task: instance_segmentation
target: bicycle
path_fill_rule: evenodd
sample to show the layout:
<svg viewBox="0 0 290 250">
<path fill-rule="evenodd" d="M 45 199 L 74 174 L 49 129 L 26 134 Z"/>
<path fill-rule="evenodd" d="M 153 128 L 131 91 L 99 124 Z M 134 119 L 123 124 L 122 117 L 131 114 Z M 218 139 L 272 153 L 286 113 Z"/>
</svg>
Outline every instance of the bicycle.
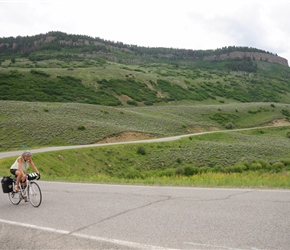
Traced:
<svg viewBox="0 0 290 250">
<path fill-rule="evenodd" d="M 16 175 L 13 179 L 13 187 L 12 191 L 8 193 L 9 198 L 12 204 L 17 205 L 23 200 L 27 202 L 29 201 L 31 205 L 35 207 L 39 207 L 42 201 L 42 195 L 41 190 L 38 184 L 34 181 L 32 180 L 39 180 L 41 176 L 35 173 L 30 173 L 32 174 L 26 174 L 26 181 L 27 185 L 25 187 L 21 185 L 19 185 L 20 192 L 15 192 L 16 179 Z"/>
</svg>

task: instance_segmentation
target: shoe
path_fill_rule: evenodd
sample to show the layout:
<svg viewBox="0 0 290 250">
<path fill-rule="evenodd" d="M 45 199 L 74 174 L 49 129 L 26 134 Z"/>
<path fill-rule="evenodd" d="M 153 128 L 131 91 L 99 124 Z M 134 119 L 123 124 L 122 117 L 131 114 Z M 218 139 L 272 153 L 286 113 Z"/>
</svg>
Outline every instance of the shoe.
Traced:
<svg viewBox="0 0 290 250">
<path fill-rule="evenodd" d="M 15 185 L 14 190 L 15 192 L 19 192 L 20 190 L 18 185 Z"/>
<path fill-rule="evenodd" d="M 23 197 L 24 201 L 27 202 L 29 201 L 26 193 Z"/>
<path fill-rule="evenodd" d="M 24 196 L 24 201 L 27 202 L 29 201 L 27 197 L 28 196 Z"/>
</svg>

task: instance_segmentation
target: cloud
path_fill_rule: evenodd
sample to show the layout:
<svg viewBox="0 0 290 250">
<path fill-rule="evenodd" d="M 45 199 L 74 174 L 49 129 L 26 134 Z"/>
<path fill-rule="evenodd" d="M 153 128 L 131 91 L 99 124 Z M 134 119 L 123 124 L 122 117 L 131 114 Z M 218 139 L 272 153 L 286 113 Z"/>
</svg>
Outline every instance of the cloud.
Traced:
<svg viewBox="0 0 290 250">
<path fill-rule="evenodd" d="M 290 30 L 287 26 L 290 22 L 290 17 L 287 12 L 290 8 L 290 2 L 281 0 L 271 1 L 267 0 L 261 1 L 237 0 L 233 1 L 187 0 L 128 0 L 62 1 L 38 1 L 20 1 L 0 2 L 0 37 L 17 36 L 29 36 L 52 31 L 60 31 L 72 34 L 86 35 L 140 46 L 180 48 L 191 49 L 214 49 L 226 46 L 244 46 L 257 48 L 278 54 L 283 57 L 290 59 Z"/>
</svg>

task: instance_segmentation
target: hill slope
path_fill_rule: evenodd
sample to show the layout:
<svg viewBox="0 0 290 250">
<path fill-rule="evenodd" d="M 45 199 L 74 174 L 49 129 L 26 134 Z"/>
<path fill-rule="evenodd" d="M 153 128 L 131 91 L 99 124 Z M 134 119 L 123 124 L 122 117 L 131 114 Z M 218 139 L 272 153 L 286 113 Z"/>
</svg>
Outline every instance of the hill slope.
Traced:
<svg viewBox="0 0 290 250">
<path fill-rule="evenodd" d="M 252 48 L 234 46 L 215 50 L 196 51 L 165 48 L 148 48 L 107 41 L 102 39 L 76 35 L 69 35 L 59 32 L 52 32 L 31 37 L 1 38 L 0 43 L 1 62 L 0 69 L 0 100 L 9 100 L 59 102 L 73 102 L 94 104 L 110 106 L 133 105 L 145 105 L 168 104 L 184 102 L 191 103 L 208 103 L 249 102 L 277 102 L 290 103 L 290 71 L 286 60 L 271 53 Z"/>
<path fill-rule="evenodd" d="M 124 141 L 128 140 L 127 136 L 129 135 L 131 140 L 164 137 L 199 132 L 203 131 L 253 127 L 269 125 L 274 121 L 279 120 L 290 121 L 290 108 L 288 104 L 250 103 L 245 103 L 210 105 L 172 105 L 141 107 L 108 107 L 97 105 L 70 103 L 52 103 L 38 102 L 0 101 L 0 151 L 13 150 L 18 150 L 25 147 L 32 148 L 51 146 L 76 145 L 83 144 L 92 144 L 101 142 Z"/>
</svg>

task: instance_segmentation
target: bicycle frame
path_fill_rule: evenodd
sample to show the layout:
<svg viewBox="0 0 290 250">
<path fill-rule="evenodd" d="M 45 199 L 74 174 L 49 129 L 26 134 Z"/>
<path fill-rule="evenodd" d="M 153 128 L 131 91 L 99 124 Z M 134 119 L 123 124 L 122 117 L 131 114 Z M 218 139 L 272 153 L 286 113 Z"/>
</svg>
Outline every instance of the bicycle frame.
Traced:
<svg viewBox="0 0 290 250">
<path fill-rule="evenodd" d="M 23 199 L 30 202 L 32 206 L 36 207 L 40 206 L 40 205 L 42 201 L 42 195 L 41 190 L 37 183 L 35 181 L 31 180 L 30 181 L 27 174 L 26 176 L 26 182 L 27 184 L 24 188 L 21 183 L 21 185 L 19 185 L 20 190 L 19 192 L 15 192 L 16 178 L 17 177 L 13 178 L 13 191 L 9 193 L 8 193 L 10 201 L 15 205 L 18 205 Z M 39 175 L 39 177 L 38 180 L 40 177 Z"/>
<path fill-rule="evenodd" d="M 30 184 L 30 180 L 29 182 L 27 177 L 26 178 L 26 182 L 28 184 L 24 187 L 21 182 L 21 185 L 19 185 L 20 191 L 21 200 L 22 199 L 24 199 L 25 195 L 25 193 L 27 193 L 28 188 Z M 28 198 L 28 195 L 27 196 Z"/>
</svg>

